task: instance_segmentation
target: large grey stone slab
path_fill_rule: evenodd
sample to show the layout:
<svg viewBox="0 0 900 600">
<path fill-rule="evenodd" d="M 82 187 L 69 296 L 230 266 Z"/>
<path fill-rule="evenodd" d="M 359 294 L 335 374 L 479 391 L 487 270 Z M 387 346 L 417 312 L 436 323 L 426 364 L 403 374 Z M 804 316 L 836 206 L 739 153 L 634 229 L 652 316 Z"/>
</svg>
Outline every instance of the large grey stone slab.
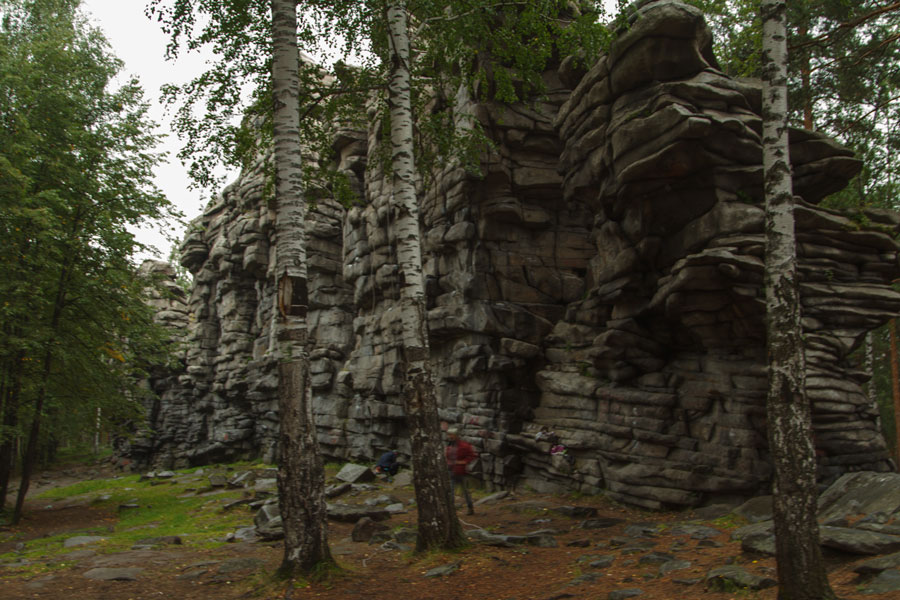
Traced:
<svg viewBox="0 0 900 600">
<path fill-rule="evenodd" d="M 104 581 L 135 581 L 144 569 L 135 567 L 125 568 L 99 567 L 91 569 L 85 572 L 84 576 L 89 579 Z"/>
<path fill-rule="evenodd" d="M 896 536 L 868 531 L 842 527 L 820 526 L 820 545 L 846 552 L 857 554 L 868 554 L 872 555 L 888 553 L 900 550 L 900 536 Z"/>
<path fill-rule="evenodd" d="M 389 527 L 383 523 L 377 522 L 368 517 L 364 517 L 357 521 L 351 533 L 351 539 L 356 542 L 367 542 L 378 532 L 389 531 Z"/>
<path fill-rule="evenodd" d="M 672 527 L 668 532 L 672 535 L 687 535 L 694 539 L 700 540 L 713 538 L 723 534 L 723 532 L 717 529 L 707 526 L 691 524 L 679 524 Z"/>
<path fill-rule="evenodd" d="M 864 587 L 862 591 L 863 594 L 882 594 L 894 592 L 900 592 L 900 571 L 896 570 L 885 570 Z"/>
<path fill-rule="evenodd" d="M 371 507 L 360 505 L 334 504 L 327 504 L 327 514 L 329 519 L 342 522 L 355 523 L 365 516 L 375 521 L 382 521 L 390 518 L 391 513 L 383 508 Z"/>
<path fill-rule="evenodd" d="M 230 574 L 238 572 L 256 570 L 262 568 L 265 564 L 263 560 L 252 557 L 242 557 L 240 558 L 228 559 L 219 564 L 218 571 L 221 574 Z"/>
<path fill-rule="evenodd" d="M 479 506 L 487 504 L 492 504 L 497 502 L 509 496 L 509 492 L 505 490 L 501 490 L 501 491 L 491 494 L 474 502 L 474 506 Z"/>
<path fill-rule="evenodd" d="M 674 571 L 683 570 L 691 567 L 692 563 L 690 561 L 678 559 L 674 559 L 666 562 L 660 565 L 658 573 L 659 577 L 663 577 Z"/>
<path fill-rule="evenodd" d="M 644 592 L 639 588 L 627 588 L 611 591 L 607 596 L 608 600 L 623 600 L 630 598 L 641 596 Z"/>
<path fill-rule="evenodd" d="M 864 576 L 875 575 L 889 569 L 895 569 L 900 568 L 900 552 L 895 553 L 868 560 L 858 565 L 854 568 L 854 572 Z"/>
<path fill-rule="evenodd" d="M 63 543 L 63 547 L 69 548 L 93 544 L 97 543 L 106 539 L 105 537 L 99 536 L 75 536 L 67 539 Z"/>
<path fill-rule="evenodd" d="M 863 514 L 883 513 L 888 515 L 900 512 L 900 473 L 882 473 L 863 471 L 843 475 L 821 494 L 818 504 L 818 518 L 825 522 L 836 519 Z"/>
<path fill-rule="evenodd" d="M 335 476 L 339 480 L 349 483 L 362 483 L 374 481 L 376 477 L 370 468 L 364 465 L 350 463 L 346 463 Z"/>
<path fill-rule="evenodd" d="M 755 523 L 772 519 L 773 503 L 773 499 L 771 495 L 753 497 L 733 510 L 734 513 L 746 519 L 751 523 Z"/>
<path fill-rule="evenodd" d="M 266 526 L 276 518 L 280 519 L 280 510 L 277 503 L 267 503 L 260 507 L 254 517 L 254 524 L 258 529 Z"/>
<path fill-rule="evenodd" d="M 459 569 L 460 563 L 459 561 L 452 563 L 432 568 L 425 573 L 423 577 L 440 577 L 450 575 Z"/>
<path fill-rule="evenodd" d="M 772 578 L 760 576 L 751 573 L 742 567 L 734 565 L 729 565 L 710 570 L 706 576 L 706 582 L 708 587 L 712 589 L 727 591 L 733 588 L 755 590 L 760 590 L 775 586 L 778 583 Z"/>
</svg>

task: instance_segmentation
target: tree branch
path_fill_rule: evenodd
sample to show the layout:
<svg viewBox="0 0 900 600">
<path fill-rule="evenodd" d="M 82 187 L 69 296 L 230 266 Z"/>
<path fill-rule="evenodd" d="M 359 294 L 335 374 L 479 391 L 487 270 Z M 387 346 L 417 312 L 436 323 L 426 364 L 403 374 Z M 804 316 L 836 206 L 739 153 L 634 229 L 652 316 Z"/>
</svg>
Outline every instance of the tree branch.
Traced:
<svg viewBox="0 0 900 600">
<path fill-rule="evenodd" d="M 805 42 L 789 46 L 789 52 L 793 52 L 797 50 L 810 46 L 818 45 L 829 40 L 839 32 L 851 29 L 855 27 L 889 12 L 900 10 L 900 0 L 891 4 L 880 7 L 866 14 L 842 23 L 830 31 Z"/>
</svg>

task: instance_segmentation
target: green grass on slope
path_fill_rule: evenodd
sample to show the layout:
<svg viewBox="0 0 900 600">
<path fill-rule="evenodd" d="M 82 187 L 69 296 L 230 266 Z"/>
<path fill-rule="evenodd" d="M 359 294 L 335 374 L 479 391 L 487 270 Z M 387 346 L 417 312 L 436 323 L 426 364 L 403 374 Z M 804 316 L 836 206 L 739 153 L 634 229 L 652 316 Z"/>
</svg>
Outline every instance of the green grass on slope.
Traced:
<svg viewBox="0 0 900 600">
<path fill-rule="evenodd" d="M 84 481 L 44 492 L 37 498 L 45 505 L 82 503 L 105 510 L 114 515 L 107 524 L 27 541 L 24 550 L 0 555 L 0 565 L 25 561 L 36 563 L 15 569 L 14 573 L 21 577 L 24 570 L 36 573 L 68 566 L 61 556 L 78 548 L 64 548 L 63 541 L 77 535 L 92 535 L 105 537 L 104 541 L 84 547 L 101 553 L 122 552 L 143 539 L 178 535 L 184 545 L 199 548 L 215 547 L 224 543 L 226 535 L 240 527 L 252 525 L 253 512 L 242 505 L 226 511 L 226 505 L 251 493 L 245 489 L 209 488 L 208 475 L 221 472 L 227 477 L 241 471 L 266 466 L 242 464 L 226 470 L 226 466 L 205 467 L 202 474 L 195 474 L 196 469 L 180 470 L 172 479 L 151 479 L 140 481 L 139 475 Z M 0 543 L 23 538 L 20 532 L 13 530 L 0 533 Z"/>
</svg>

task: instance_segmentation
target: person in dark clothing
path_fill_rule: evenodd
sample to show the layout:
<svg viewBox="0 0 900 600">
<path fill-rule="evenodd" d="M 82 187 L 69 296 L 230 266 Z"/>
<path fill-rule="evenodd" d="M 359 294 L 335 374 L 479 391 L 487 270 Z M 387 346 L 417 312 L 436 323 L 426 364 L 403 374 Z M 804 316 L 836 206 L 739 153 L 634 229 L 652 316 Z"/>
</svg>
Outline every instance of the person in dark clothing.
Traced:
<svg viewBox="0 0 900 600">
<path fill-rule="evenodd" d="M 461 487 L 468 509 L 466 514 L 474 514 L 473 504 L 466 480 L 467 467 L 477 456 L 472 446 L 459 437 L 457 428 L 451 427 L 447 429 L 448 443 L 445 450 L 445 454 L 451 480 L 451 493 L 454 497 L 457 484 Z"/>
<path fill-rule="evenodd" d="M 384 473 L 387 477 L 387 481 L 391 481 L 392 476 L 396 475 L 400 467 L 398 460 L 398 452 L 395 450 L 390 450 L 382 454 L 375 466 L 375 473 Z"/>
</svg>

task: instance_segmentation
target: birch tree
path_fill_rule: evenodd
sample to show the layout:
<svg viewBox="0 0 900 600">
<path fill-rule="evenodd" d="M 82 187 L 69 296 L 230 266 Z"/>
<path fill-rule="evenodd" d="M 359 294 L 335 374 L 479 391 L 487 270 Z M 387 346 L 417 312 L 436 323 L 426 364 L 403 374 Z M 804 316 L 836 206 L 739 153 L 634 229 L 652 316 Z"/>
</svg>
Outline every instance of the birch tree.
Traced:
<svg viewBox="0 0 900 600">
<path fill-rule="evenodd" d="M 427 185 L 432 171 L 450 163 L 476 164 L 482 147 L 477 147 L 479 133 L 471 122 L 465 131 L 454 129 L 452 98 L 460 88 L 480 100 L 519 101 L 522 90 L 535 91 L 541 84 L 541 74 L 555 53 L 565 55 L 583 49 L 589 57 L 604 37 L 590 14 L 578 19 L 567 3 L 556 0 L 538 0 L 528 3 L 487 0 L 372 0 L 354 3 L 322 3 L 331 7 L 331 21 L 344 32 L 354 50 L 371 45 L 382 62 L 371 67 L 386 71 L 386 120 L 390 127 L 390 205 L 401 280 L 400 305 L 403 327 L 400 341 L 406 379 L 401 393 L 409 431 L 419 517 L 417 550 L 457 547 L 464 542 L 450 492 L 449 478 L 443 457 L 437 398 L 431 369 L 420 233 L 416 175 Z M 444 110 L 427 114 L 421 110 L 437 94 L 443 94 Z M 482 84 L 480 93 L 473 93 L 476 81 Z M 415 37 L 410 33 L 410 20 L 415 22 Z"/>
<path fill-rule="evenodd" d="M 284 556 L 280 571 L 284 577 L 299 573 L 309 574 L 333 562 L 327 542 L 327 517 L 324 496 L 324 472 L 316 435 L 311 403 L 307 322 L 308 300 L 306 245 L 306 204 L 303 192 L 303 172 L 300 130 L 299 79 L 300 66 L 297 36 L 296 0 L 272 0 L 272 57 L 273 124 L 276 218 L 275 228 L 277 285 L 274 335 L 279 376 L 280 456 L 278 474 L 279 506 L 284 526 Z"/>
<path fill-rule="evenodd" d="M 318 446 L 310 395 L 307 313 L 308 309 L 304 182 L 300 122 L 300 74 L 312 70 L 300 67 L 298 35 L 308 44 L 315 36 L 308 22 L 299 27 L 296 0 L 174 0 L 168 5 L 161 0 L 154 0 L 149 9 L 171 36 L 170 56 L 175 58 L 182 43 L 188 50 L 212 43 L 220 59 L 209 71 L 182 87 L 169 87 L 169 98 L 182 101 L 177 128 L 188 141 L 186 148 L 195 148 L 199 140 L 209 144 L 202 162 L 193 163 L 192 175 L 202 184 L 215 184 L 210 168 L 216 160 L 227 159 L 241 163 L 240 130 L 227 121 L 247 108 L 238 83 L 249 78 L 257 85 L 252 97 L 258 109 L 270 101 L 271 131 L 273 145 L 275 224 L 275 301 L 271 329 L 270 359 L 277 361 L 279 380 L 279 458 L 278 479 L 279 503 L 284 531 L 284 554 L 279 572 L 283 577 L 317 574 L 334 564 L 328 545 L 323 466 Z M 198 121 L 193 115 L 193 107 L 201 103 L 208 113 Z M 203 15 L 207 23 L 199 33 L 194 33 L 197 15 Z M 257 146 L 243 147 L 244 154 L 257 151 Z"/>
<path fill-rule="evenodd" d="M 415 182 L 416 174 L 410 75 L 410 44 L 408 28 L 408 15 L 405 0 L 387 3 L 384 9 L 384 17 L 387 25 L 389 50 L 388 101 L 390 123 L 391 189 L 391 208 L 394 218 L 398 260 L 402 276 L 400 297 L 403 328 L 402 353 L 406 375 L 402 396 L 409 430 L 418 516 L 417 551 L 433 548 L 452 548 L 464 544 L 464 538 L 453 504 L 448 473 L 443 457 L 435 391 L 430 360 L 424 278 L 422 264 L 419 213 Z"/>
<path fill-rule="evenodd" d="M 810 406 L 805 391 L 805 361 L 801 328 L 793 206 L 792 180 L 788 145 L 786 11 L 784 0 L 762 0 L 763 40 L 762 66 L 763 82 L 763 155 L 766 214 L 765 286 L 766 290 L 768 379 L 767 408 L 768 440 L 774 468 L 773 485 L 779 599 L 787 600 L 835 598 L 827 579 L 822 559 L 816 515 L 817 498 L 815 453 L 812 435 Z"/>
</svg>

